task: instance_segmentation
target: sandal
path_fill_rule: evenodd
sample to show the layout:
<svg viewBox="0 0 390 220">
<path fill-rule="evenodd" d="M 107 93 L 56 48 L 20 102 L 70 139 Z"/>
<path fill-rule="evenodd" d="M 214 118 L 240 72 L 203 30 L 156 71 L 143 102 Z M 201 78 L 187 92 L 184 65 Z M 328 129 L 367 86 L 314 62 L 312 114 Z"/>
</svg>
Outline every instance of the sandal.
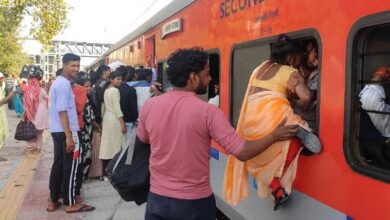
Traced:
<svg viewBox="0 0 390 220">
<path fill-rule="evenodd" d="M 283 204 L 289 199 L 289 196 L 285 191 L 283 187 L 278 187 L 276 190 L 272 191 L 272 195 L 273 195 L 275 199 L 274 204 L 274 211 L 275 211 Z M 277 194 L 281 189 L 283 191 L 283 195 L 278 197 Z"/>
<path fill-rule="evenodd" d="M 68 213 L 84 212 L 87 212 L 95 210 L 95 207 L 84 204 L 82 204 L 78 209 L 72 210 L 65 210 L 67 214 Z"/>
</svg>

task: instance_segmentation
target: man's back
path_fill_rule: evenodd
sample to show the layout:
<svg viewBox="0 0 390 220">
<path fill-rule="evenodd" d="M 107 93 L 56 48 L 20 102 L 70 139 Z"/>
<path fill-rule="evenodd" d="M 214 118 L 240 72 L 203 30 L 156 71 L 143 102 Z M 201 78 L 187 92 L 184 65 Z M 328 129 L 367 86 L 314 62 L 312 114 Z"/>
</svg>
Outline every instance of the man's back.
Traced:
<svg viewBox="0 0 390 220">
<path fill-rule="evenodd" d="M 145 102 L 140 114 L 140 120 L 138 130 L 138 135 L 143 142 L 151 144 L 151 156 L 150 160 L 151 182 L 151 192 L 170 197 L 182 199 L 196 199 L 203 198 L 212 195 L 209 178 L 209 160 L 210 142 L 212 137 L 230 152 L 236 155 L 240 152 L 243 142 L 235 134 L 235 130 L 231 127 L 221 111 L 217 108 L 201 100 L 192 92 L 178 90 L 174 90 L 158 97 L 152 98 Z"/>
<path fill-rule="evenodd" d="M 120 87 L 118 88 L 120 93 L 120 104 L 123 115 L 124 122 L 126 123 L 135 122 L 138 118 L 137 101 L 137 97 L 136 90 L 132 87 L 128 85 L 125 83 L 121 83 Z"/>
</svg>

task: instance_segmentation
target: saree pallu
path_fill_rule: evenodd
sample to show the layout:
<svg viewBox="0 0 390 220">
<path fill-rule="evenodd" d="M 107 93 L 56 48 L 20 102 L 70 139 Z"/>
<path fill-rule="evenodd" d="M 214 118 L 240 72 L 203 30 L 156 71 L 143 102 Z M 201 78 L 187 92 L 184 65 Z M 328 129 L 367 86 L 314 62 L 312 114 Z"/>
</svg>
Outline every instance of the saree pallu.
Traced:
<svg viewBox="0 0 390 220">
<path fill-rule="evenodd" d="M 248 196 L 248 172 L 254 177 L 257 183 L 257 193 L 259 197 L 264 198 L 271 196 L 271 190 L 269 186 L 271 182 L 275 177 L 280 179 L 280 183 L 288 194 L 291 193 L 292 185 L 294 179 L 297 171 L 298 153 L 287 168 L 285 168 L 285 163 L 291 140 L 282 141 L 276 142 L 260 154 L 253 158 L 245 162 L 240 161 L 233 156 L 229 155 L 225 171 L 222 195 L 226 201 L 231 204 L 236 205 L 243 199 Z M 307 128 L 307 123 L 302 120 L 300 116 L 294 114 L 289 102 L 286 96 L 280 93 L 271 91 L 264 91 L 253 94 L 254 89 L 253 82 L 258 75 L 261 65 L 252 74 L 246 94 L 244 98 L 237 127 L 237 132 L 239 136 L 248 141 L 254 141 L 260 139 L 273 132 L 278 125 L 286 118 L 286 125 L 293 124 L 300 124 Z"/>
</svg>

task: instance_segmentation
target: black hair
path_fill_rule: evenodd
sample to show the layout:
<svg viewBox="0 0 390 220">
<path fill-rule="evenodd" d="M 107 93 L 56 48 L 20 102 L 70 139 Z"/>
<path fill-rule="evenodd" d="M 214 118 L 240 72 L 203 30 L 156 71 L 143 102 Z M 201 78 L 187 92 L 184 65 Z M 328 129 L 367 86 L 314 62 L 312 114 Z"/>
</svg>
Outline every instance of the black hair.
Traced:
<svg viewBox="0 0 390 220">
<path fill-rule="evenodd" d="M 127 71 L 128 73 L 125 79 L 127 82 L 132 81 L 135 79 L 136 73 L 136 69 L 135 71 L 134 67 L 130 66 L 127 66 Z"/>
<path fill-rule="evenodd" d="M 300 44 L 295 41 L 292 40 L 282 33 L 278 38 L 278 42 L 277 42 L 272 45 L 271 52 L 271 56 L 270 58 L 271 62 L 275 62 L 281 64 L 288 64 L 286 63 L 286 59 L 288 55 L 293 55 L 302 54 L 303 50 Z"/>
<path fill-rule="evenodd" d="M 72 53 L 68 53 L 64 55 L 62 59 L 62 63 L 64 64 L 68 64 L 71 61 L 79 61 L 81 60 L 80 56 L 77 55 Z"/>
<path fill-rule="evenodd" d="M 167 62 L 168 66 L 167 70 L 168 78 L 173 86 L 178 87 L 186 87 L 189 76 L 192 72 L 196 73 L 200 73 L 205 67 L 208 61 L 209 57 L 207 53 L 203 49 L 199 47 L 195 47 L 190 49 L 180 49 L 176 51 L 170 55 Z"/>
<path fill-rule="evenodd" d="M 122 77 L 122 72 L 118 71 L 114 71 L 110 73 L 109 78 L 111 80 L 117 77 Z"/>
<path fill-rule="evenodd" d="M 79 85 L 84 86 L 85 83 L 89 81 L 90 82 L 92 83 L 90 79 L 86 78 L 78 78 L 78 80 L 77 78 L 75 82 Z"/>
<path fill-rule="evenodd" d="M 148 77 L 153 75 L 153 74 L 152 70 L 148 69 L 140 69 L 137 76 L 137 80 L 141 81 L 142 80 L 148 80 Z"/>
<path fill-rule="evenodd" d="M 88 74 L 90 75 L 90 79 L 93 85 L 95 85 L 98 81 L 100 78 L 96 72 L 92 71 Z"/>
<path fill-rule="evenodd" d="M 64 69 L 60 68 L 56 71 L 56 75 L 57 77 L 61 75 L 63 70 Z"/>
<path fill-rule="evenodd" d="M 124 65 L 122 65 L 120 66 L 115 70 L 121 73 L 122 75 L 122 80 L 125 80 L 127 78 L 128 72 L 128 68 Z"/>
<path fill-rule="evenodd" d="M 127 74 L 127 70 L 128 71 L 126 66 L 124 65 L 120 65 L 117 69 L 116 67 L 116 71 L 118 71 L 122 73 L 123 75 Z"/>
<path fill-rule="evenodd" d="M 110 68 L 110 67 L 106 65 L 102 64 L 103 65 L 100 65 L 96 71 L 97 74 L 100 79 L 103 73 L 104 72 L 111 69 Z"/>
</svg>

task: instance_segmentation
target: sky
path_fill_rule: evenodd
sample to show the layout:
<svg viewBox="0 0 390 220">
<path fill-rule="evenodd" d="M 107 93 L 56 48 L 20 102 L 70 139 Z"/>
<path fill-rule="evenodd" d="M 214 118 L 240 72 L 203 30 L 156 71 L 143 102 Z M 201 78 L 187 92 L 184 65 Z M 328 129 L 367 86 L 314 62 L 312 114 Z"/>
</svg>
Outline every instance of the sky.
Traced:
<svg viewBox="0 0 390 220">
<path fill-rule="evenodd" d="M 71 7 L 68 14 L 69 26 L 53 39 L 60 40 L 66 40 L 87 42 L 96 43 L 109 43 L 113 44 L 117 42 L 128 34 L 172 1 L 173 0 L 109 0 L 66 0 L 67 4 Z"/>
<path fill-rule="evenodd" d="M 67 18 L 69 26 L 56 36 L 52 40 L 75 41 L 93 43 L 105 43 L 114 44 L 126 36 L 150 18 L 173 0 L 98 0 L 65 0 L 70 9 Z M 24 40 L 22 43 L 24 50 L 27 54 L 40 54 L 42 47 L 36 40 Z M 31 19 L 27 18 L 23 22 L 20 35 L 21 38 L 28 38 L 28 30 Z M 82 64 L 87 65 L 95 60 L 95 58 L 84 58 Z"/>
</svg>

